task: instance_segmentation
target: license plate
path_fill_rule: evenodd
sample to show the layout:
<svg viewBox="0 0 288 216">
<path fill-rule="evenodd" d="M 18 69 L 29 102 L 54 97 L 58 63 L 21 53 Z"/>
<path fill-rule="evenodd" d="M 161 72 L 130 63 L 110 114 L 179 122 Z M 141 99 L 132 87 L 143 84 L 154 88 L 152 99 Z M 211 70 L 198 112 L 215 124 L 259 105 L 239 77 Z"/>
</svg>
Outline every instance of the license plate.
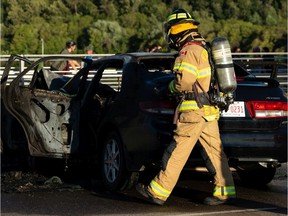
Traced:
<svg viewBox="0 0 288 216">
<path fill-rule="evenodd" d="M 234 103 L 230 105 L 228 110 L 227 112 L 223 111 L 221 114 L 221 117 L 245 117 L 245 106 L 243 101 L 235 101 Z"/>
</svg>

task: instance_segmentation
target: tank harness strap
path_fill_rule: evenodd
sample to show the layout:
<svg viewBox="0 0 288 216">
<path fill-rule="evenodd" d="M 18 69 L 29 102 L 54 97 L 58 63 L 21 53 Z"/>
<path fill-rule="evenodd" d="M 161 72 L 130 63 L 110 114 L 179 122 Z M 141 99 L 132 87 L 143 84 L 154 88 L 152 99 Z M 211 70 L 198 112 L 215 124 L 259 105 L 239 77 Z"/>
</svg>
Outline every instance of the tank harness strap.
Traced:
<svg viewBox="0 0 288 216">
<path fill-rule="evenodd" d="M 202 91 L 205 97 L 209 102 L 211 105 L 211 101 L 209 96 L 207 92 L 205 92 L 203 88 L 197 80 L 196 79 L 196 83 L 195 81 L 196 85 L 200 86 L 199 87 Z"/>
<path fill-rule="evenodd" d="M 182 103 L 185 99 L 185 94 L 183 94 L 181 100 L 179 102 L 177 107 L 176 108 L 174 113 L 173 124 L 176 124 L 179 116 L 179 109 Z"/>
<path fill-rule="evenodd" d="M 192 85 L 193 95 L 194 93 L 195 100 L 199 108 L 203 108 L 203 104 L 199 96 L 199 94 L 196 86 L 197 82 L 197 81 Z"/>
</svg>

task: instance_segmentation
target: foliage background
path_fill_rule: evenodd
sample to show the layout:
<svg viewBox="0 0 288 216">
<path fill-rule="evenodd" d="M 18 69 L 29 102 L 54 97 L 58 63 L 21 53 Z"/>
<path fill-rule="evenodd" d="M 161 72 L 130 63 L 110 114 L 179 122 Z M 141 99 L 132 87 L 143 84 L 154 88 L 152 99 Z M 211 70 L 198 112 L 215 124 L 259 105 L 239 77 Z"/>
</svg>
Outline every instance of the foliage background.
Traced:
<svg viewBox="0 0 288 216">
<path fill-rule="evenodd" d="M 1 0 L 1 54 L 42 54 L 42 38 L 45 49 L 45 54 L 53 54 L 58 53 L 64 48 L 66 40 L 75 40 L 77 44 L 77 53 L 84 53 L 85 46 L 93 45 L 95 53 L 113 53 L 143 51 L 148 47 L 156 45 L 163 45 L 163 51 L 169 51 L 163 39 L 163 23 L 168 15 L 176 8 L 181 7 L 190 12 L 194 19 L 200 21 L 199 31 L 209 41 L 218 36 L 224 36 L 230 41 L 231 47 L 238 46 L 245 52 L 251 52 L 254 47 L 268 47 L 270 51 L 287 52 L 287 0 L 208 0 L 204 1 L 194 0 Z"/>
</svg>

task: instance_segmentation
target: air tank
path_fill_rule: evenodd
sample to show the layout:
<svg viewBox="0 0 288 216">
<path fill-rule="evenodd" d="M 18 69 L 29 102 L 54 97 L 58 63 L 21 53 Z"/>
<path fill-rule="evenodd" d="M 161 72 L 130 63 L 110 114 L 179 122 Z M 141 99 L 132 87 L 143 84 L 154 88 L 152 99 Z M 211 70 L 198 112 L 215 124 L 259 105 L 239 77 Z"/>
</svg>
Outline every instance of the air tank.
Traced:
<svg viewBox="0 0 288 216">
<path fill-rule="evenodd" d="M 231 95 L 235 91 L 237 87 L 237 83 L 233 64 L 231 50 L 230 45 L 227 39 L 223 37 L 217 37 L 211 42 L 212 57 L 214 61 L 217 80 L 219 85 L 220 91 L 227 95 Z"/>
</svg>

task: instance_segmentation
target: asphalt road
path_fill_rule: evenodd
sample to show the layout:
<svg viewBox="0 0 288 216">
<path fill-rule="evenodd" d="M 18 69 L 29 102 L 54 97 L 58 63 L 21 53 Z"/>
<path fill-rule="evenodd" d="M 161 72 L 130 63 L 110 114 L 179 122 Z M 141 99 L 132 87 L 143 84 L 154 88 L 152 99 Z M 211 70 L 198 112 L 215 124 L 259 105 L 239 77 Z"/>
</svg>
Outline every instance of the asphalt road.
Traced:
<svg viewBox="0 0 288 216">
<path fill-rule="evenodd" d="M 95 191 L 88 188 L 70 187 L 63 187 L 56 190 L 41 190 L 21 192 L 1 192 L 1 215 L 14 216 L 33 215 L 46 216 L 74 216 L 79 215 L 86 216 L 99 215 L 108 216 L 113 215 L 122 216 L 126 215 L 157 216 L 168 216 L 172 215 L 183 216 L 208 215 L 231 215 L 235 216 L 242 215 L 257 215 L 261 216 L 276 215 L 287 215 L 287 163 L 283 166 L 279 168 L 273 181 L 265 187 L 253 188 L 242 185 L 235 174 L 235 178 L 237 193 L 237 199 L 235 203 L 230 205 L 212 206 L 207 206 L 202 204 L 202 200 L 209 195 L 213 187 L 207 174 L 202 172 L 188 171 L 183 172 L 179 181 L 172 194 L 164 206 L 157 206 L 146 202 L 141 197 L 133 188 L 121 193 L 110 193 L 101 191 L 101 189 Z"/>
</svg>

